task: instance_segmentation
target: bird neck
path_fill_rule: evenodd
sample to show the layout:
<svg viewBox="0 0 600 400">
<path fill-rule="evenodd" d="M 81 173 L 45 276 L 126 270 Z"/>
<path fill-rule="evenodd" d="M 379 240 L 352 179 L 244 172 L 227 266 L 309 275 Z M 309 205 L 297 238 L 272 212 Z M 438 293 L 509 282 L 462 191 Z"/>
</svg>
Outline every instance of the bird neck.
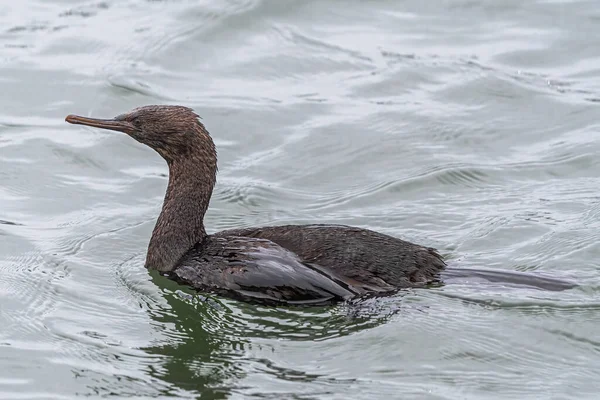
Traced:
<svg viewBox="0 0 600 400">
<path fill-rule="evenodd" d="M 146 261 L 146 268 L 167 272 L 176 268 L 178 262 L 189 250 L 206 237 L 206 232 L 204 226 L 204 217 L 208 207 L 216 179 L 217 166 L 216 161 L 216 154 L 212 140 L 208 139 L 208 145 L 198 146 L 183 159 L 169 162 L 169 180 L 161 212 L 155 225 L 149 245 Z"/>
</svg>

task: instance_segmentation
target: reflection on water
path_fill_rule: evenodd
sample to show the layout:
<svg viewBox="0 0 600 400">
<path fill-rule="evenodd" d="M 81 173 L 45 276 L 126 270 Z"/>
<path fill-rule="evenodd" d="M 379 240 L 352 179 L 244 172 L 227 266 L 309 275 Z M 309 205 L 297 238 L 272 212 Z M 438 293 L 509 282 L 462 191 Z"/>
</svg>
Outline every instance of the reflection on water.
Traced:
<svg viewBox="0 0 600 400">
<path fill-rule="evenodd" d="M 226 398 L 230 391 L 230 384 L 244 374 L 243 367 L 235 362 L 249 343 L 242 338 L 228 335 L 227 330 L 213 329 L 224 325 L 218 313 L 213 311 L 212 306 L 202 302 L 192 300 L 186 301 L 175 294 L 169 292 L 165 297 L 170 307 L 166 310 L 155 310 L 152 317 L 159 325 L 172 325 L 178 336 L 174 343 L 164 343 L 144 349 L 149 353 L 164 356 L 162 362 L 158 365 L 149 366 L 148 371 L 149 375 L 159 380 L 167 382 L 172 385 L 166 393 L 173 394 L 175 388 L 215 399 Z"/>
<path fill-rule="evenodd" d="M 203 398 L 226 398 L 233 391 L 241 389 L 235 384 L 240 378 L 247 377 L 250 371 L 257 370 L 272 374 L 281 378 L 307 382 L 327 380 L 327 375 L 280 366 L 265 356 L 248 357 L 247 352 L 255 346 L 269 347 L 265 340 L 304 342 L 322 341 L 354 334 L 381 324 L 399 310 L 398 299 L 377 301 L 368 300 L 362 304 L 342 305 L 338 307 L 318 308 L 303 307 L 291 308 L 280 308 L 251 305 L 192 293 L 171 282 L 164 282 L 164 278 L 154 275 L 153 282 L 163 288 L 163 294 L 166 305 L 154 305 L 150 312 L 157 326 L 169 326 L 168 340 L 142 349 L 147 355 L 159 355 L 147 369 L 148 374 L 156 380 L 151 386 L 163 395 L 175 395 L 179 392 L 201 394 Z M 110 393 L 114 388 L 97 386 L 92 389 L 97 393 Z M 129 383 L 137 383 L 131 377 L 123 376 Z M 387 301 L 388 309 L 383 308 Z"/>
<path fill-rule="evenodd" d="M 141 398 L 422 399 L 596 399 L 600 367 L 598 280 L 599 234 L 599 61 L 595 43 L 600 5 L 597 1 L 388 1 L 264 1 L 28 0 L 0 5 L 0 193 L 0 398 L 137 397 Z M 123 135 L 67 125 L 63 117 L 71 113 L 101 117 L 117 115 L 138 105 L 176 102 L 196 109 L 214 138 L 219 154 L 219 176 L 206 221 L 208 230 L 282 223 L 341 223 L 365 227 L 441 249 L 453 267 L 479 270 L 485 275 L 523 273 L 577 283 L 567 290 L 541 290 L 533 286 L 455 276 L 451 283 L 353 304 L 308 308 L 268 308 L 197 294 L 144 270 L 143 256 L 166 189 L 166 165 L 153 151 Z"/>
</svg>

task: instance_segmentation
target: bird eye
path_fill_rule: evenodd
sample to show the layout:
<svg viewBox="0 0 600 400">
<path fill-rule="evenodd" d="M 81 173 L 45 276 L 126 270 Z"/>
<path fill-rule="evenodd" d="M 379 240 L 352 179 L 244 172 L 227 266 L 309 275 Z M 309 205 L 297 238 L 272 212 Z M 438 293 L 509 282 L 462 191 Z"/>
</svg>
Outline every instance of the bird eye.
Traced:
<svg viewBox="0 0 600 400">
<path fill-rule="evenodd" d="M 141 126 L 141 122 L 140 122 L 139 118 L 135 118 L 131 120 L 131 123 L 137 128 L 139 128 Z"/>
</svg>

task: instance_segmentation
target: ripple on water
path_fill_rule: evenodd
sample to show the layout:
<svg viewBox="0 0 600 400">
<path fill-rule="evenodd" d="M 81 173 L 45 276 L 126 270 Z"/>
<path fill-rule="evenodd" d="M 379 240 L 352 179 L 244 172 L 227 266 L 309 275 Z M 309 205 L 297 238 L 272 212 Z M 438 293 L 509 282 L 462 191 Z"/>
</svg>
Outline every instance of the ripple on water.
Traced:
<svg viewBox="0 0 600 400">
<path fill-rule="evenodd" d="M 59 295 L 55 283 L 69 276 L 69 268 L 63 263 L 45 256 L 34 250 L 17 257 L 9 257 L 0 264 L 0 269 L 4 277 L 1 291 L 5 299 L 3 303 L 3 317 L 7 322 L 6 327 L 10 337 L 18 337 L 23 346 L 27 346 L 27 338 L 45 337 L 47 327 L 43 323 L 44 318 L 54 310 L 59 299 Z M 37 347 L 33 338 L 33 348 Z"/>
<path fill-rule="evenodd" d="M 10 221 L 4 220 L 0 220 L 0 224 L 16 226 L 21 226 L 24 225 L 17 222 Z"/>
<path fill-rule="evenodd" d="M 147 271 L 139 266 L 139 256 L 135 256 L 120 267 L 103 265 L 104 273 L 80 261 L 69 280 L 55 283 L 55 287 L 60 297 L 60 304 L 48 315 L 43 318 L 44 324 L 54 343 L 53 349 L 47 360 L 58 368 L 65 367 L 78 379 L 86 383 L 87 390 L 82 390 L 80 394 L 108 394 L 120 390 L 124 393 L 136 393 L 151 396 L 170 393 L 186 395 L 159 375 L 153 376 L 152 372 L 160 371 L 163 364 L 169 357 L 156 350 L 149 351 L 153 338 L 162 343 L 159 347 L 168 346 L 170 341 L 179 342 L 184 335 L 176 329 L 151 320 L 152 315 L 161 315 L 160 311 L 166 304 L 148 278 Z M 154 329 L 154 338 L 148 336 L 148 328 Z M 104 275 L 116 273 L 113 279 L 105 279 Z M 118 382 L 112 382 L 116 376 Z"/>
<path fill-rule="evenodd" d="M 298 342 L 310 341 L 317 342 L 349 336 L 382 325 L 396 314 L 415 312 L 415 305 L 403 305 L 402 298 L 408 293 L 402 293 L 388 298 L 376 299 L 365 299 L 342 304 L 332 307 L 319 307 L 277 308 L 237 302 L 221 297 L 195 292 L 175 284 L 166 284 L 171 287 L 168 296 L 174 296 L 178 301 L 183 302 L 197 313 L 197 318 L 202 324 L 202 329 L 208 334 L 234 339 L 243 337 L 246 342 L 254 339 L 256 343 L 268 344 L 269 339 L 282 339 Z"/>
</svg>

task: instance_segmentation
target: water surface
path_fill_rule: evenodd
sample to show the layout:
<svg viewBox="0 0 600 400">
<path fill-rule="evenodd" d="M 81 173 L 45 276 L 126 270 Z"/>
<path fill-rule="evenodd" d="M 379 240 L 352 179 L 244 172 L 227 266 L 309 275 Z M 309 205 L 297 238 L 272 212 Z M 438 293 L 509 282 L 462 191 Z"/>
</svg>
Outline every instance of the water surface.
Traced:
<svg viewBox="0 0 600 400">
<path fill-rule="evenodd" d="M 600 389 L 600 263 L 600 160 L 600 29 L 600 3 L 594 1 L 449 0 L 445 1 L 243 1 L 115 1 L 27 0 L 0 4 L 0 350 L 0 399 L 128 398 L 417 399 L 595 399 Z M 143 269 L 145 250 L 164 195 L 167 169 L 156 153 L 124 135 L 65 124 L 67 113 L 109 118 L 142 104 L 184 104 L 197 110 L 218 146 L 220 172 L 206 222 L 209 231 L 252 225 L 319 222 L 353 224 L 438 248 L 454 266 L 543 274 L 579 282 L 579 288 L 561 292 L 468 283 L 405 292 L 391 298 L 367 303 L 358 312 L 345 306 L 307 309 L 275 309 L 198 296 Z"/>
</svg>

